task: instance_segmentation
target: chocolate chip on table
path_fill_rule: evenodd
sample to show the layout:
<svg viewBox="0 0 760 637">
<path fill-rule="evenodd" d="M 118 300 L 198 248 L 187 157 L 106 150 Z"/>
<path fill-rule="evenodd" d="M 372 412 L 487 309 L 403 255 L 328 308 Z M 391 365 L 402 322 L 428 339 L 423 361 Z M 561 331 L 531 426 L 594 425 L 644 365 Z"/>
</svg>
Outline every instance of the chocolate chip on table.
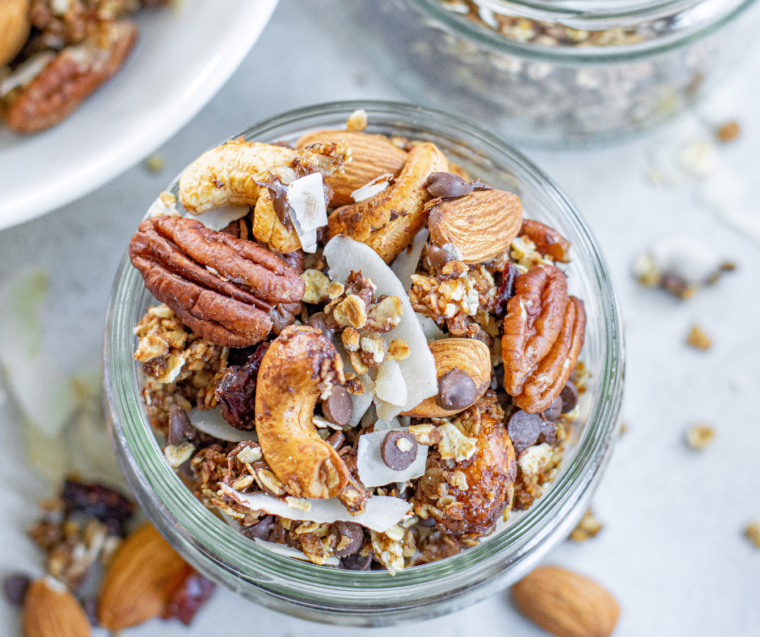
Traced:
<svg viewBox="0 0 760 637">
<path fill-rule="evenodd" d="M 23 603 L 31 583 L 31 578 L 24 574 L 20 573 L 14 573 L 7 576 L 4 581 L 4 593 L 9 602 L 20 607 Z"/>
<path fill-rule="evenodd" d="M 465 372 L 456 367 L 443 374 L 439 380 L 439 389 L 436 399 L 436 404 L 440 407 L 447 410 L 452 410 L 463 409 L 471 405 L 477 398 L 478 392 L 478 388 L 472 378 Z"/>
<path fill-rule="evenodd" d="M 447 252 L 441 248 L 431 243 L 428 249 L 428 260 L 430 264 L 436 271 L 440 271 L 444 267 L 446 263 L 454 258 Z"/>
<path fill-rule="evenodd" d="M 509 263 L 502 276 L 502 282 L 497 293 L 494 315 L 499 319 L 507 315 L 507 305 L 509 300 L 514 295 L 515 291 L 516 280 L 520 273 L 515 264 Z"/>
<path fill-rule="evenodd" d="M 557 396 L 552 402 L 547 409 L 542 412 L 545 418 L 549 421 L 553 422 L 557 420 L 561 414 L 562 410 L 563 402 L 561 397 Z"/>
<path fill-rule="evenodd" d="M 347 570 L 364 571 L 370 570 L 373 558 L 373 554 L 371 551 L 368 555 L 364 556 L 360 553 L 356 553 L 340 559 L 340 563 L 342 568 Z"/>
<path fill-rule="evenodd" d="M 335 431 L 324 441 L 332 446 L 335 450 L 339 449 L 345 440 L 345 437 L 342 431 Z"/>
<path fill-rule="evenodd" d="M 414 461 L 417 455 L 418 443 L 412 434 L 405 431 L 394 430 L 387 433 L 381 445 L 380 451 L 382 459 L 387 466 L 395 471 L 401 471 L 407 469 Z"/>
<path fill-rule="evenodd" d="M 352 555 L 358 552 L 362 546 L 364 539 L 364 531 L 362 526 L 356 522 L 338 521 L 333 524 L 333 529 L 338 533 L 338 544 L 336 548 L 336 557 L 343 558 Z"/>
<path fill-rule="evenodd" d="M 535 444 L 542 432 L 542 426 L 544 422 L 539 414 L 530 414 L 522 410 L 516 410 L 510 417 L 508 421 L 507 428 L 508 434 L 514 446 L 517 453 Z"/>
<path fill-rule="evenodd" d="M 274 516 L 270 515 L 267 515 L 255 524 L 250 526 L 240 528 L 240 533 L 250 539 L 256 538 L 267 541 L 274 526 Z"/>
<path fill-rule="evenodd" d="M 473 189 L 471 185 L 461 177 L 450 173 L 439 172 L 435 172 L 430 174 L 426 182 L 426 188 L 432 197 L 450 198 L 459 197 L 470 193 Z"/>
<path fill-rule="evenodd" d="M 195 428 L 193 427 L 187 414 L 178 404 L 172 404 L 169 410 L 169 424 L 168 445 L 178 446 L 186 442 L 194 440 L 197 436 Z"/>
<path fill-rule="evenodd" d="M 562 413 L 567 413 L 573 410 L 577 405 L 579 393 L 577 389 L 572 381 L 568 381 L 560 393 L 560 397 L 562 400 Z"/>
<path fill-rule="evenodd" d="M 79 511 L 93 517 L 108 525 L 110 533 L 125 534 L 127 524 L 134 512 L 135 507 L 134 503 L 116 491 L 99 484 L 88 484 L 67 479 L 65 483 L 62 496 L 67 512 Z"/>
<path fill-rule="evenodd" d="M 353 405 L 350 396 L 345 388 L 341 386 L 335 386 L 329 398 L 322 403 L 323 412 L 326 418 L 331 422 L 340 426 L 347 425 L 353 416 Z"/>
</svg>

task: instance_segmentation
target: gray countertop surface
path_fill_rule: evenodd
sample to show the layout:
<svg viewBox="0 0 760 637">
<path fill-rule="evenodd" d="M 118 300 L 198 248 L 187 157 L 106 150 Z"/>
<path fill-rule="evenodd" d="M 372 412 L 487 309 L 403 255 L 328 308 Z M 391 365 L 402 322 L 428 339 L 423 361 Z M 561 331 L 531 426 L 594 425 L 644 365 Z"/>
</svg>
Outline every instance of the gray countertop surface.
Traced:
<svg viewBox="0 0 760 637">
<path fill-rule="evenodd" d="M 601 582 L 620 601 L 622 616 L 615 634 L 619 637 L 748 637 L 760 634 L 760 552 L 742 534 L 747 522 L 760 518 L 760 245 L 728 227 L 697 202 L 693 187 L 655 188 L 646 181 L 647 151 L 660 133 L 598 150 L 525 152 L 563 188 L 585 216 L 602 246 L 624 315 L 627 346 L 627 375 L 623 416 L 628 431 L 620 438 L 592 506 L 605 528 L 596 538 L 583 543 L 564 542 L 545 561 L 570 568 Z M 265 33 L 225 87 L 183 130 L 157 151 L 166 167 L 156 175 L 140 164 L 81 200 L 21 226 L 0 232 L 0 282 L 23 268 L 40 267 L 50 272 L 50 290 L 44 317 L 45 345 L 63 368 L 72 373 L 99 366 L 104 321 L 114 273 L 140 218 L 164 185 L 203 150 L 254 122 L 309 103 L 358 98 L 405 99 L 375 71 L 372 60 L 356 49 L 351 31 L 335 0 L 282 0 Z M 47 491 L 23 460 L 21 436 L 9 401 L 0 401 L 0 512 L 0 575 L 16 570 L 40 571 L 40 554 L 24 533 L 36 514 L 35 500 Z M 631 259 L 659 238 L 682 234 L 700 237 L 737 264 L 739 269 L 685 303 L 638 284 L 630 274 Z M 369 634 L 369 630 L 324 626 L 286 617 L 219 590 L 191 627 L 155 621 L 124 633 L 133 637 L 215 635 L 319 636 Z M 372 635 L 414 636 L 423 633 L 444 637 L 464 635 L 529 637 L 547 634 L 516 613 L 507 593 L 498 593 L 475 606 L 422 624 L 372 630 Z M 752 179 L 757 202 L 760 170 L 760 52 L 756 48 L 721 90 L 743 130 L 740 139 L 720 151 L 722 160 Z M 691 451 L 683 442 L 685 427 L 697 421 L 713 424 L 718 435 L 704 452 Z M 712 337 L 713 348 L 701 353 L 684 345 L 690 326 L 696 322 Z M 0 601 L 0 633 L 20 636 L 19 613 Z"/>
</svg>

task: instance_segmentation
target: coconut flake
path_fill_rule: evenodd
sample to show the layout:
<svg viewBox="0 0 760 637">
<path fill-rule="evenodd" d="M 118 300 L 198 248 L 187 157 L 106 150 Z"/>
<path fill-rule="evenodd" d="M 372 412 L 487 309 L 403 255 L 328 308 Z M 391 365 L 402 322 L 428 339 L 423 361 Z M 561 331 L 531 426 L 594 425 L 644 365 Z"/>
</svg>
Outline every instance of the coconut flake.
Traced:
<svg viewBox="0 0 760 637">
<path fill-rule="evenodd" d="M 287 502 L 263 493 L 247 494 L 236 491 L 227 485 L 220 482 L 220 487 L 225 494 L 233 499 L 239 504 L 253 511 L 259 511 L 289 519 L 327 523 L 342 521 L 356 522 L 377 532 L 384 532 L 402 520 L 410 510 L 411 505 L 403 499 L 388 496 L 373 496 L 367 502 L 364 514 L 351 515 L 337 498 L 307 500 L 311 505 L 308 511 L 292 508 Z"/>
<path fill-rule="evenodd" d="M 446 338 L 446 334 L 440 329 L 434 320 L 416 312 L 416 316 L 420 324 L 424 334 L 428 341 L 440 340 L 441 339 Z"/>
<path fill-rule="evenodd" d="M 405 405 L 407 401 L 407 386 L 397 361 L 387 359 L 380 365 L 375 382 L 375 393 L 377 398 L 383 401 L 399 406 Z"/>
<path fill-rule="evenodd" d="M 353 191 L 351 195 L 356 203 L 369 199 L 379 193 L 383 191 L 388 187 L 393 175 L 389 173 L 387 173 L 377 177 L 363 186 Z"/>
<path fill-rule="evenodd" d="M 378 419 L 374 424 L 374 432 L 385 432 L 396 429 L 402 429 L 398 418 L 394 418 L 387 421 L 382 419 Z"/>
<path fill-rule="evenodd" d="M 403 285 L 406 292 L 410 291 L 412 284 L 411 277 L 416 271 L 420 256 L 429 236 L 429 232 L 426 228 L 422 228 L 415 237 L 412 244 L 408 249 L 401 252 L 396 258 L 391 266 L 394 273 Z"/>
<path fill-rule="evenodd" d="M 213 209 L 193 218 L 199 221 L 208 228 L 215 231 L 220 231 L 232 222 L 240 219 L 246 216 L 250 210 L 249 206 L 233 205 L 228 205 Z"/>
<path fill-rule="evenodd" d="M 306 232 L 316 231 L 317 228 L 327 225 L 327 216 L 322 174 L 318 173 L 313 173 L 295 180 L 289 185 L 286 197 L 290 206 L 295 213 L 302 230 Z"/>
<path fill-rule="evenodd" d="M 404 482 L 424 475 L 425 471 L 428 447 L 423 445 L 418 445 L 416 458 L 408 468 L 401 471 L 394 470 L 387 466 L 381 457 L 381 446 L 388 432 L 393 429 L 389 429 L 366 434 L 359 436 L 356 462 L 360 480 L 367 487 L 376 487 L 398 482 Z M 399 430 L 398 425 L 394 429 Z"/>
<path fill-rule="evenodd" d="M 393 414 L 385 414 L 385 419 L 390 419 L 402 411 L 410 410 L 427 398 L 437 394 L 438 388 L 434 359 L 427 344 L 427 340 L 402 284 L 392 271 L 376 253 L 369 246 L 346 237 L 335 237 L 325 247 L 324 254 L 330 267 L 329 275 L 333 281 L 345 281 L 351 272 L 361 270 L 363 275 L 375 282 L 377 295 L 396 296 L 401 300 L 404 311 L 398 326 L 382 336 L 388 344 L 394 339 L 404 339 L 410 348 L 411 354 L 408 358 L 397 362 L 407 387 L 407 399 L 402 408 L 397 408 Z"/>
<path fill-rule="evenodd" d="M 310 561 L 308 557 L 301 551 L 292 547 L 282 544 L 265 541 L 258 538 L 254 538 L 256 544 L 269 551 L 276 554 L 304 561 Z M 341 561 L 336 557 L 327 557 L 324 565 L 339 566 Z"/>
<path fill-rule="evenodd" d="M 57 56 L 52 52 L 41 52 L 31 57 L 23 63 L 10 75 L 3 80 L 0 84 L 0 98 L 4 97 L 13 90 L 18 87 L 26 85 L 42 72 L 47 65 Z"/>
<path fill-rule="evenodd" d="M 365 389 L 364 393 L 359 395 L 349 394 L 352 402 L 353 410 L 352 417 L 347 425 L 354 428 L 361 420 L 363 416 L 371 406 L 374 398 L 374 381 L 366 374 L 358 378 L 363 382 Z"/>
<path fill-rule="evenodd" d="M 243 431 L 236 429 L 224 420 L 221 414 L 221 410 L 218 408 L 207 410 L 201 410 L 194 408 L 188 415 L 192 425 L 202 432 L 219 439 L 231 442 L 256 441 L 257 437 L 255 431 Z"/>
</svg>

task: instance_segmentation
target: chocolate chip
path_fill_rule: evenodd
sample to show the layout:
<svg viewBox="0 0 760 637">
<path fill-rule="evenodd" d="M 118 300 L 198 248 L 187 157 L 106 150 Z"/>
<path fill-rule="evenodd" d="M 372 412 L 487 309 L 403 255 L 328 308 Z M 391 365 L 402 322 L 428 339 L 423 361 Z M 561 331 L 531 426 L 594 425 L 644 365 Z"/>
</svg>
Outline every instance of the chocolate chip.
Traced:
<svg viewBox="0 0 760 637">
<path fill-rule="evenodd" d="M 466 372 L 462 371 L 456 367 L 444 373 L 438 381 L 439 387 L 439 391 L 436 397 L 436 404 L 440 407 L 447 410 L 460 410 L 468 407 L 476 401 L 478 393 L 478 388 L 473 380 Z"/>
<path fill-rule="evenodd" d="M 334 337 L 334 330 L 336 326 L 335 322 L 331 315 L 329 316 L 322 312 L 316 312 L 308 317 L 307 322 L 308 325 L 317 329 L 321 330 L 324 335 L 331 339 Z"/>
<path fill-rule="evenodd" d="M 552 422 L 547 421 L 543 421 L 541 427 L 541 435 L 539 438 L 540 442 L 545 442 L 549 444 L 554 444 L 556 439 L 557 429 L 558 429 L 556 424 Z"/>
<path fill-rule="evenodd" d="M 240 533 L 250 539 L 258 538 L 266 541 L 269 537 L 274 525 L 274 516 L 270 515 L 267 515 L 255 524 L 250 526 L 240 528 Z"/>
<path fill-rule="evenodd" d="M 82 600 L 82 606 L 85 613 L 91 626 L 96 627 L 100 626 L 97 612 L 98 602 L 96 598 L 92 597 L 89 597 Z"/>
<path fill-rule="evenodd" d="M 562 412 L 562 408 L 563 402 L 561 397 L 557 396 L 552 402 L 547 409 L 542 412 L 545 418 L 549 421 L 553 422 L 558 419 Z"/>
<path fill-rule="evenodd" d="M 345 437 L 342 431 L 335 431 L 324 441 L 330 444 L 336 451 L 340 448 L 344 441 Z"/>
<path fill-rule="evenodd" d="M 31 578 L 24 574 L 20 573 L 14 573 L 7 576 L 4 581 L 4 592 L 7 599 L 14 605 L 21 606 L 23 603 L 31 583 Z"/>
<path fill-rule="evenodd" d="M 335 386 L 329 398 L 322 403 L 323 413 L 328 420 L 333 423 L 342 426 L 348 424 L 353 415 L 353 405 L 350 396 L 345 388 L 341 386 Z"/>
<path fill-rule="evenodd" d="M 542 424 L 544 422 L 539 414 L 530 414 L 522 410 L 518 410 L 511 415 L 508 421 L 507 431 L 517 453 L 535 444 L 542 432 Z"/>
<path fill-rule="evenodd" d="M 96 518 L 106 524 L 120 535 L 124 535 L 126 531 L 126 525 L 132 516 L 135 507 L 134 503 L 116 491 L 99 484 L 87 484 L 68 479 L 65 483 L 62 496 L 68 512 L 79 511 Z"/>
<path fill-rule="evenodd" d="M 469 183 L 459 176 L 450 173 L 438 172 L 430 174 L 426 182 L 426 188 L 432 197 L 450 198 L 459 197 L 470 193 L 473 189 Z"/>
<path fill-rule="evenodd" d="M 568 381 L 567 383 L 560 393 L 560 397 L 562 401 L 562 413 L 567 413 L 573 410 L 577 405 L 579 393 L 577 389 L 572 381 Z"/>
<path fill-rule="evenodd" d="M 197 434 L 195 429 L 192 425 L 186 412 L 178 404 L 172 404 L 169 410 L 169 423 L 168 444 L 175 446 L 179 446 L 186 442 L 194 440 Z"/>
<path fill-rule="evenodd" d="M 364 571 L 370 570 L 373 558 L 373 554 L 371 551 L 368 555 L 364 556 L 360 553 L 356 553 L 340 559 L 340 563 L 342 568 L 347 570 Z"/>
<path fill-rule="evenodd" d="M 448 261 L 452 260 L 453 257 L 447 252 L 441 248 L 431 243 L 428 250 L 428 260 L 430 264 L 436 271 L 440 271 Z"/>
<path fill-rule="evenodd" d="M 497 318 L 501 318 L 507 315 L 507 306 L 508 302 L 515 293 L 516 280 L 520 273 L 515 264 L 509 263 L 503 274 L 502 282 L 497 294 L 494 313 Z"/>
<path fill-rule="evenodd" d="M 358 552 L 362 546 L 364 539 L 364 532 L 363 527 L 359 524 L 354 522 L 338 521 L 333 524 L 333 528 L 338 534 L 338 547 L 335 554 L 340 558 L 348 557 Z M 345 543 L 345 546 L 340 546 Z M 348 543 L 345 542 L 347 538 Z"/>
<path fill-rule="evenodd" d="M 417 454 L 418 444 L 413 435 L 407 432 L 395 430 L 387 433 L 381 445 L 381 456 L 385 464 L 394 471 L 401 471 L 407 469 L 415 461 Z"/>
</svg>

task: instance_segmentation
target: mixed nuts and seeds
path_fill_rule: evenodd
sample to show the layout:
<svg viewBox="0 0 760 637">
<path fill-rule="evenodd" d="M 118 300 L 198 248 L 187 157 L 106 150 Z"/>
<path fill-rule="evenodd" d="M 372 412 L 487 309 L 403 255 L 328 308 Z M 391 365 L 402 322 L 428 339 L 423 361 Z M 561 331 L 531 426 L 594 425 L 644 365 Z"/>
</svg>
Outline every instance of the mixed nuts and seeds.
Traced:
<svg viewBox="0 0 760 637">
<path fill-rule="evenodd" d="M 353 570 L 385 569 L 392 575 L 403 568 L 452 556 L 493 533 L 512 511 L 528 509 L 555 477 L 589 375 L 578 358 L 583 345 L 586 319 L 582 300 L 569 295 L 562 265 L 569 261 L 569 242 L 552 228 L 523 217 L 520 197 L 470 178 L 433 144 L 364 133 L 366 115 L 359 111 L 350 117 L 347 130 L 320 130 L 305 135 L 292 146 L 235 140 L 202 155 L 181 176 L 177 196 L 163 192 L 130 242 L 130 258 L 159 304 L 150 305 L 136 327 L 136 358 L 144 370 L 142 395 L 149 421 L 163 437 L 165 459 L 204 504 L 220 513 L 247 538 L 280 555 Z"/>
</svg>

